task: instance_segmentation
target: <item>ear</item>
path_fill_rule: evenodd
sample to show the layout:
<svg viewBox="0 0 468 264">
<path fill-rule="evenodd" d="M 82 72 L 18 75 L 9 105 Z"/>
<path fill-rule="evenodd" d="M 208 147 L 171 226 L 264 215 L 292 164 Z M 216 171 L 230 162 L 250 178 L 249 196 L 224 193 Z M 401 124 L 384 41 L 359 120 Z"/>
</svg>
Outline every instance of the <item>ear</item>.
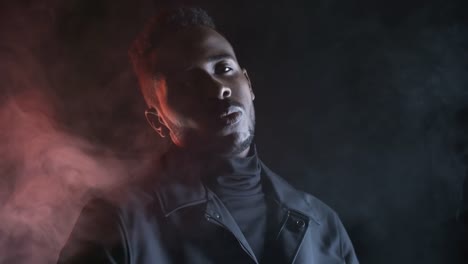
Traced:
<svg viewBox="0 0 468 264">
<path fill-rule="evenodd" d="M 255 94 L 253 93 L 252 86 L 251 82 L 246 69 L 244 68 L 243 67 L 242 71 L 244 75 L 247 80 L 249 87 L 249 88 L 252 98 L 253 101 L 255 98 Z"/>
<path fill-rule="evenodd" d="M 165 123 L 163 121 L 155 108 L 149 108 L 149 109 L 145 111 L 145 115 L 146 119 L 149 124 L 160 136 L 164 138 L 166 136 L 163 131 L 163 127 L 161 126 L 165 126 Z"/>
</svg>

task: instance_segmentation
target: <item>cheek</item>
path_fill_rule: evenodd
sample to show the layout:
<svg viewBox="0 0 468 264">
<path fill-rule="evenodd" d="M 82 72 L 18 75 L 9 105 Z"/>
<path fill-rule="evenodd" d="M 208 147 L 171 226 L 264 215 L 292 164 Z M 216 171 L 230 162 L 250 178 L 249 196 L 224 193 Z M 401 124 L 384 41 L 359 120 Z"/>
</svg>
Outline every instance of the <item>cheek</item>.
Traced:
<svg viewBox="0 0 468 264">
<path fill-rule="evenodd" d="M 168 91 L 167 86 L 159 87 L 162 88 L 158 90 L 157 95 L 160 111 L 164 118 L 168 121 L 173 125 L 179 127 L 193 127 L 193 123 L 191 120 L 190 115 L 187 114 L 188 110 L 187 109 L 187 104 L 183 97 L 178 96 L 176 93 Z"/>
<path fill-rule="evenodd" d="M 186 128 L 197 128 L 198 126 L 196 122 L 194 122 L 193 118 L 190 116 L 181 113 L 172 107 L 168 104 L 164 104 L 166 105 L 161 105 L 161 110 L 163 115 L 172 125 L 177 127 L 178 130 Z"/>
<path fill-rule="evenodd" d="M 185 119 L 189 119 L 199 112 L 200 105 L 199 103 L 200 99 L 191 94 L 182 92 L 175 90 L 167 93 L 165 100 L 167 107 L 174 113 L 175 113 L 181 117 L 184 117 Z"/>
<path fill-rule="evenodd" d="M 229 84 L 230 87 L 234 87 L 233 90 L 233 94 L 237 99 L 239 101 L 247 108 L 248 105 L 252 104 L 253 98 L 253 94 L 251 88 L 247 79 L 246 79 L 244 75 L 240 76 L 234 80 Z"/>
<path fill-rule="evenodd" d="M 249 130 L 253 130 L 255 125 L 255 110 L 253 104 L 252 104 L 250 109 L 249 116 Z"/>
<path fill-rule="evenodd" d="M 240 129 L 241 130 L 245 132 L 248 131 L 252 130 L 252 129 L 254 125 L 254 117 L 255 117 L 253 105 L 248 105 L 250 106 L 246 106 L 246 109 L 245 116 L 242 121 L 242 125 Z"/>
</svg>

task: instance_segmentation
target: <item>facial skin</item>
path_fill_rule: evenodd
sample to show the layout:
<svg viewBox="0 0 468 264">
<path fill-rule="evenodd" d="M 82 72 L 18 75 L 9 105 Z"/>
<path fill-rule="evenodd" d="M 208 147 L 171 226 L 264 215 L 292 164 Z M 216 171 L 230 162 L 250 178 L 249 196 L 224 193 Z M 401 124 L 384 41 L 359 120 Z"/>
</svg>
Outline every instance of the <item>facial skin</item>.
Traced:
<svg viewBox="0 0 468 264">
<path fill-rule="evenodd" d="M 244 157 L 248 152 L 254 133 L 255 116 L 253 103 L 254 97 L 247 72 L 239 66 L 233 48 L 225 38 L 215 31 L 209 28 L 200 26 L 182 30 L 169 37 L 157 48 L 153 57 L 161 76 L 154 81 L 154 95 L 158 104 L 150 106 L 156 109 L 162 123 L 168 128 L 172 140 L 176 145 L 193 151 L 213 154 L 223 156 L 231 156 Z"/>
</svg>

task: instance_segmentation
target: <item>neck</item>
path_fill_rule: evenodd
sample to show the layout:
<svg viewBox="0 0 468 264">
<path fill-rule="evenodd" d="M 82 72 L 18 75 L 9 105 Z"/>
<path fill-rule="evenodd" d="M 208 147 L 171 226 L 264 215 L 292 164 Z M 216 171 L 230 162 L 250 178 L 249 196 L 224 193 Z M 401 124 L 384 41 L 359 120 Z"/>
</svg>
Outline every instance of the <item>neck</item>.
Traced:
<svg viewBox="0 0 468 264">
<path fill-rule="evenodd" d="M 248 154 L 250 150 L 250 146 L 246 148 L 246 149 L 239 153 L 233 154 L 223 154 L 219 155 L 220 157 L 225 158 L 243 158 L 247 157 Z"/>
<path fill-rule="evenodd" d="M 245 158 L 248 154 L 250 150 L 250 146 L 248 147 L 238 155 L 235 157 L 244 158 Z"/>
<path fill-rule="evenodd" d="M 240 152 L 232 153 L 225 153 L 204 149 L 195 148 L 183 146 L 177 145 L 179 144 L 175 144 L 171 147 L 173 147 L 178 150 L 177 151 L 181 153 L 185 153 L 188 156 L 207 160 L 218 159 L 242 158 L 244 158 L 248 156 L 250 149 L 250 145 Z"/>
<path fill-rule="evenodd" d="M 223 160 L 238 159 L 246 158 L 252 150 L 250 145 L 241 152 L 233 154 L 232 153 L 228 154 L 224 154 L 206 151 L 199 151 L 189 148 L 183 147 L 177 146 L 179 145 L 174 144 L 169 151 L 171 158 L 171 161 L 178 161 L 183 164 L 192 164 L 196 163 L 203 167 L 209 164 L 215 163 L 219 162 Z M 176 159 L 172 160 L 172 159 L 176 157 Z"/>
<path fill-rule="evenodd" d="M 248 157 L 253 147 L 249 147 L 237 155 L 215 155 L 212 153 L 207 153 L 195 152 L 186 148 L 180 147 L 174 144 L 169 151 L 163 157 L 163 161 L 165 170 L 169 171 L 175 175 L 183 176 L 187 181 L 191 179 L 196 180 L 201 175 L 211 174 L 216 171 L 222 168 L 232 170 L 231 165 L 241 161 Z"/>
</svg>

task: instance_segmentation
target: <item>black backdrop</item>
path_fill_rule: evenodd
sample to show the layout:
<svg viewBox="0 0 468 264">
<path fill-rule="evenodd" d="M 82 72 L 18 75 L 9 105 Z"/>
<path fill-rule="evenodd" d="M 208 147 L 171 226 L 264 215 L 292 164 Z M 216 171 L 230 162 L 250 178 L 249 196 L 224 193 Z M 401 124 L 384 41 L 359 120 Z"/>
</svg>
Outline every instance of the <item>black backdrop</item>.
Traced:
<svg viewBox="0 0 468 264">
<path fill-rule="evenodd" d="M 314 194 L 338 212 L 347 228 L 362 263 L 464 263 L 461 246 L 464 236 L 457 215 L 462 213 L 463 182 L 465 178 L 468 100 L 468 4 L 462 0 L 373 1 L 369 0 L 265 1 L 190 1 L 207 9 L 214 18 L 220 31 L 233 43 L 241 65 L 248 69 L 253 84 L 257 117 L 256 141 L 260 156 L 264 162 L 298 188 Z M 144 106 L 126 56 L 129 43 L 160 2 L 113 0 L 85 0 L 53 1 L 38 2 L 22 1 L 2 5 L 2 44 L 0 48 L 2 87 L 2 145 L 1 215 L 7 224 L 0 231 L 0 247 L 12 253 L 0 260 L 4 263 L 19 263 L 37 255 L 50 262 L 61 245 L 76 215 L 53 201 L 60 199 L 79 208 L 72 200 L 81 199 L 86 191 L 105 184 L 93 177 L 113 178 L 112 174 L 100 173 L 82 182 L 80 177 L 64 180 L 59 169 L 45 170 L 42 162 L 36 167 L 44 152 L 63 144 L 68 149 L 79 148 L 79 157 L 124 160 L 130 168 L 141 155 L 164 145 L 146 126 L 143 115 Z M 58 162 L 54 151 L 46 164 L 64 164 L 78 171 L 89 164 L 75 156 L 71 166 L 64 155 Z M 24 125 L 15 111 L 28 114 L 37 123 L 45 116 L 46 129 Z M 41 142 L 37 153 L 28 148 L 37 143 L 31 135 L 54 135 Z M 42 192 L 53 193 L 48 187 L 58 182 L 66 194 L 42 196 Z M 28 199 L 45 199 L 41 206 L 51 210 L 39 211 Z M 31 165 L 40 185 L 29 187 Z M 112 162 L 98 164 L 112 168 Z M 25 146 L 15 147 L 21 141 Z"/>
</svg>

